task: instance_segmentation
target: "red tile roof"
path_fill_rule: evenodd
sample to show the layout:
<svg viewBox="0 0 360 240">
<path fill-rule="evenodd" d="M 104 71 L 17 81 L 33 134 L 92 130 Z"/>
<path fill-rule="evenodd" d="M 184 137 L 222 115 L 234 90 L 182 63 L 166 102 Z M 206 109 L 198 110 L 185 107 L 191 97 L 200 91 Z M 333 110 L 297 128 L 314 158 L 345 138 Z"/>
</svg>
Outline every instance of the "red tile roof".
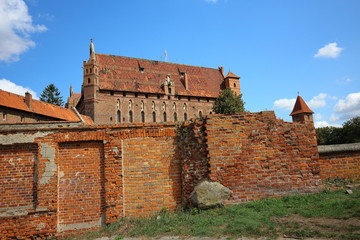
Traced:
<svg viewBox="0 0 360 240">
<path fill-rule="evenodd" d="M 165 62 L 141 59 L 101 54 L 96 54 L 96 60 L 100 68 L 100 89 L 140 92 L 147 93 L 164 94 L 164 90 L 160 87 L 168 73 L 175 84 L 175 92 L 180 95 L 191 96 L 217 97 L 223 83 L 223 77 L 219 70 L 210 68 L 192 66 Z M 184 78 L 180 73 L 186 73 L 188 78 L 188 90 L 185 89 L 184 84 Z"/>
<path fill-rule="evenodd" d="M 225 76 L 225 78 L 229 77 L 234 78 L 238 78 L 239 80 L 240 77 L 231 72 L 227 72 L 229 73 Z"/>
<path fill-rule="evenodd" d="M 68 121 L 77 122 L 81 121 L 77 115 L 73 110 L 65 108 L 55 105 L 41 101 L 32 99 L 31 102 L 30 109 L 25 102 L 25 97 L 12 93 L 6 91 L 0 90 L 0 106 L 2 106 L 19 110 L 29 112 L 36 114 L 50 117 L 61 120 Z M 92 122 L 91 120 L 89 121 L 88 117 L 82 115 L 82 116 L 87 124 L 91 124 Z"/>
<path fill-rule="evenodd" d="M 68 104 L 70 104 L 71 102 L 72 106 L 76 106 L 78 103 L 81 97 L 81 93 L 72 93 L 72 94 L 68 99 L 67 105 Z"/>
<path fill-rule="evenodd" d="M 298 114 L 305 113 L 315 113 L 311 110 L 310 109 L 302 98 L 301 96 L 298 96 L 295 103 L 293 110 L 290 115 L 291 116 Z"/>
</svg>

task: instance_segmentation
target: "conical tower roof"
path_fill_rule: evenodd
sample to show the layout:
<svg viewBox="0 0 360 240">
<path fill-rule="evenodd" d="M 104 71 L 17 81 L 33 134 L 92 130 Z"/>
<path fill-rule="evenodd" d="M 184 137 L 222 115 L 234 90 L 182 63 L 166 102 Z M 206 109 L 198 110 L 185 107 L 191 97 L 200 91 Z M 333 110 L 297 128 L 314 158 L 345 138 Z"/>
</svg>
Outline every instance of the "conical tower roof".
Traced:
<svg viewBox="0 0 360 240">
<path fill-rule="evenodd" d="M 298 96 L 295 103 L 294 107 L 290 115 L 291 116 L 298 114 L 307 113 L 312 114 L 314 113 L 307 105 L 301 96 Z"/>
<path fill-rule="evenodd" d="M 227 77 L 234 78 L 238 78 L 239 80 L 240 77 L 229 71 L 225 78 L 229 78 Z"/>
</svg>

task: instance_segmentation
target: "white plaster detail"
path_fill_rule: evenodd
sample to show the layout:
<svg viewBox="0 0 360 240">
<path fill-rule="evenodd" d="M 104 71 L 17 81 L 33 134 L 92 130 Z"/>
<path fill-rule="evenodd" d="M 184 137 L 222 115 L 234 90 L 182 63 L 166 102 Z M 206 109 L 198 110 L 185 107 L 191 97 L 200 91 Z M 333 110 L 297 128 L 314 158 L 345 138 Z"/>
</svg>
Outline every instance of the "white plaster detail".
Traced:
<svg viewBox="0 0 360 240">
<path fill-rule="evenodd" d="M 57 170 L 57 165 L 56 165 L 54 160 L 55 158 L 55 148 L 52 147 L 45 143 L 44 143 L 40 145 L 40 153 L 42 157 L 48 159 L 47 163 L 46 161 L 45 164 L 45 170 L 41 177 L 40 181 L 40 185 L 47 184 L 51 178 L 55 175 L 55 173 Z"/>
</svg>

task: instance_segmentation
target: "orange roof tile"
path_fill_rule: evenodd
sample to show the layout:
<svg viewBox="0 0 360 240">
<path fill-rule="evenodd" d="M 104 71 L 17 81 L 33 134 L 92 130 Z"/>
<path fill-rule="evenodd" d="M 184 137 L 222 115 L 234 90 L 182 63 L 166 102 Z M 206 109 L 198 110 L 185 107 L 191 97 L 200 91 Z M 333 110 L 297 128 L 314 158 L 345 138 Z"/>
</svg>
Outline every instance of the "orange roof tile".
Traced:
<svg viewBox="0 0 360 240">
<path fill-rule="evenodd" d="M 301 96 L 298 96 L 295 103 L 293 110 L 290 115 L 291 116 L 298 114 L 305 113 L 315 113 L 311 110 L 310 109 L 302 98 Z"/>
<path fill-rule="evenodd" d="M 238 78 L 239 80 L 240 77 L 231 72 L 228 72 L 228 73 L 225 78 L 231 77 L 232 78 Z"/>
<path fill-rule="evenodd" d="M 25 97 L 12 93 L 6 91 L 0 90 L 0 105 L 6 107 L 37 114 L 54 118 L 61 120 L 78 122 L 80 120 L 74 111 L 70 109 L 65 108 L 55 105 L 41 101 L 32 99 L 31 102 L 30 109 L 25 102 Z"/>
<path fill-rule="evenodd" d="M 191 96 L 217 97 L 224 79 L 222 75 L 218 69 L 207 68 L 157 61 L 102 54 L 96 54 L 96 60 L 100 69 L 100 89 L 128 91 L 149 93 L 164 94 L 164 90 L 160 87 L 168 73 L 175 84 L 175 92 L 180 95 Z M 184 84 L 184 78 L 180 73 L 186 73 L 188 78 L 188 90 L 185 89 Z M 143 72 L 139 71 L 143 68 Z"/>
<path fill-rule="evenodd" d="M 67 101 L 68 105 L 70 103 L 73 105 L 71 106 L 76 106 L 78 103 L 81 97 L 81 93 L 72 93 L 72 94 L 68 99 L 68 103 Z"/>
</svg>

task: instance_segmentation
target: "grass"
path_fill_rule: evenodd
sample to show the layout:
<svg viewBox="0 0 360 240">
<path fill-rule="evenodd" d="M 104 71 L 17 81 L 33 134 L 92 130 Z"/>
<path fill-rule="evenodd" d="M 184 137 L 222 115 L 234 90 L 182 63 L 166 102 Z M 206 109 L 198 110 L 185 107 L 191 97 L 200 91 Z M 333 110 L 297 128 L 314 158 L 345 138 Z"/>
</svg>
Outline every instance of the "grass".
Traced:
<svg viewBox="0 0 360 240">
<path fill-rule="evenodd" d="M 316 194 L 288 196 L 282 198 L 266 199 L 238 205 L 204 211 L 197 209 L 169 213 L 164 210 L 152 217 L 148 218 L 122 219 L 99 230 L 89 232 L 69 239 L 90 239 L 105 236 L 116 236 L 119 240 L 125 237 L 193 236 L 224 237 L 233 238 L 242 237 L 259 237 L 276 238 L 280 236 L 301 238 L 316 237 L 336 239 L 360 239 L 360 188 L 355 188 L 352 195 L 346 194 L 342 191 L 326 191 Z"/>
</svg>

